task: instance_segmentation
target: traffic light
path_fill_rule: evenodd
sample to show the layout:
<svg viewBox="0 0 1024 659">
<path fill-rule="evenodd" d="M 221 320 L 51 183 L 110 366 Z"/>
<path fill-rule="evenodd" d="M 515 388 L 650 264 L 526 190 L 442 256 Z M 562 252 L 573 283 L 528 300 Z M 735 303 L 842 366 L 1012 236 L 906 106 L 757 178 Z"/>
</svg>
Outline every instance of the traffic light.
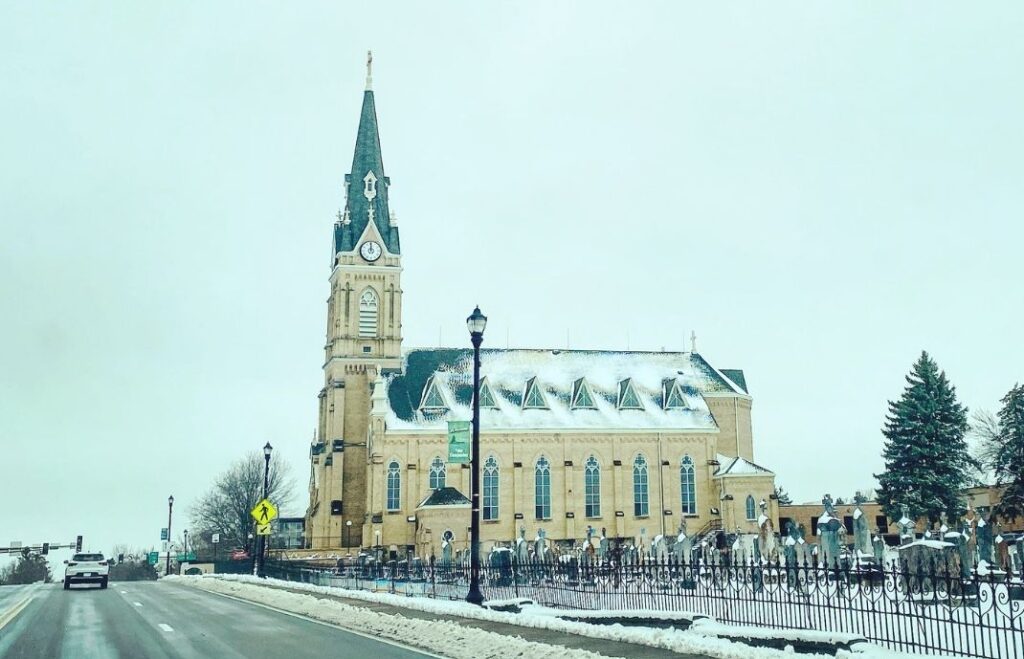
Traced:
<svg viewBox="0 0 1024 659">
<path fill-rule="evenodd" d="M 124 561 L 124 555 L 123 553 L 119 553 L 118 556 L 118 564 L 122 564 Z"/>
<path fill-rule="evenodd" d="M 50 546 L 48 542 L 44 542 L 42 546 L 41 554 L 44 555 L 48 555 L 49 551 L 49 546 Z"/>
<path fill-rule="evenodd" d="M 75 551 L 79 554 L 82 550 L 82 543 L 83 539 L 82 535 L 78 535 L 76 538 Z"/>
</svg>

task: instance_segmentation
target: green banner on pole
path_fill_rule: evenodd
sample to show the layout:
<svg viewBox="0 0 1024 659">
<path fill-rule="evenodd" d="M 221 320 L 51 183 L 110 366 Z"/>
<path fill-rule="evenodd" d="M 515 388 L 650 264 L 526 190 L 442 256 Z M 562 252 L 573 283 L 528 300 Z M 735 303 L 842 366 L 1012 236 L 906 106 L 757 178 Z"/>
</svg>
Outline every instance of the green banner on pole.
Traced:
<svg viewBox="0 0 1024 659">
<path fill-rule="evenodd" d="M 470 463 L 470 429 L 471 423 L 468 421 L 448 421 L 448 464 L 466 464 Z"/>
</svg>

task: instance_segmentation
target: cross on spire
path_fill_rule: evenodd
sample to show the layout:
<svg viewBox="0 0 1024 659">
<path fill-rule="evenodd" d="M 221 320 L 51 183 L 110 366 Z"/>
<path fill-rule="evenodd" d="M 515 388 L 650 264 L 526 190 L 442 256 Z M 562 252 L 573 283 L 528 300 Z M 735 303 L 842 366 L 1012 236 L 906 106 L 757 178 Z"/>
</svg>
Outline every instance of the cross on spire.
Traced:
<svg viewBox="0 0 1024 659">
<path fill-rule="evenodd" d="M 691 352 L 696 353 L 696 340 L 697 338 L 695 330 L 691 330 L 691 338 L 690 336 L 691 344 Z"/>
<path fill-rule="evenodd" d="M 367 61 L 366 65 L 367 69 L 366 84 L 366 90 L 372 90 L 372 63 L 373 59 L 372 55 L 372 51 L 368 50 L 367 55 Z"/>
</svg>

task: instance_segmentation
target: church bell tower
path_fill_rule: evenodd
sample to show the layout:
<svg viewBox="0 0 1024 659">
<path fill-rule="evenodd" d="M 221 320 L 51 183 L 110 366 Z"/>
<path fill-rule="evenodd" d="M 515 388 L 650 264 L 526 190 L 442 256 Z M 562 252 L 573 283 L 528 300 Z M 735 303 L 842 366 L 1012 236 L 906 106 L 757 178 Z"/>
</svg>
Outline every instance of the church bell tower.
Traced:
<svg viewBox="0 0 1024 659">
<path fill-rule="evenodd" d="M 401 252 L 397 223 L 389 205 L 390 180 L 384 172 L 372 82 L 372 55 L 368 54 L 366 83 L 351 169 L 345 177 L 346 202 L 334 226 L 324 363 L 325 385 L 319 396 L 319 424 L 311 452 L 310 506 L 307 512 L 306 534 L 312 548 L 365 546 L 361 531 L 364 527 L 368 428 L 372 386 L 379 372 L 401 368 Z"/>
</svg>

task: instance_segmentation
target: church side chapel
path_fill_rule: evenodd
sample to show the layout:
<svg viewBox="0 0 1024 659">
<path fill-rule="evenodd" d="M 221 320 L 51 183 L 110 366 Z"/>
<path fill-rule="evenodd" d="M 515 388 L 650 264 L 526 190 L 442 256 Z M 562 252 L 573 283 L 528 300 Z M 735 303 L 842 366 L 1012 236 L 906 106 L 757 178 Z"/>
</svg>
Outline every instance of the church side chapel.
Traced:
<svg viewBox="0 0 1024 659">
<path fill-rule="evenodd" d="M 481 552 L 527 541 L 554 553 L 578 550 L 586 542 L 647 552 L 685 535 L 688 545 L 718 539 L 721 531 L 753 535 L 767 526 L 779 528 L 773 472 L 755 463 L 751 415 L 752 400 L 743 370 L 715 368 L 698 350 L 693 336 L 689 352 L 596 350 L 482 349 L 480 407 Z M 351 171 L 345 178 L 346 200 L 334 228 L 324 365 L 324 386 L 319 395 L 319 421 L 311 450 L 310 499 L 305 521 L 309 550 L 352 554 L 364 549 L 385 558 L 464 556 L 470 541 L 470 465 L 448 462 L 448 423 L 472 418 L 473 349 L 402 349 L 402 260 L 398 226 L 389 202 L 390 180 L 384 172 L 372 81 L 370 57 Z"/>
</svg>

